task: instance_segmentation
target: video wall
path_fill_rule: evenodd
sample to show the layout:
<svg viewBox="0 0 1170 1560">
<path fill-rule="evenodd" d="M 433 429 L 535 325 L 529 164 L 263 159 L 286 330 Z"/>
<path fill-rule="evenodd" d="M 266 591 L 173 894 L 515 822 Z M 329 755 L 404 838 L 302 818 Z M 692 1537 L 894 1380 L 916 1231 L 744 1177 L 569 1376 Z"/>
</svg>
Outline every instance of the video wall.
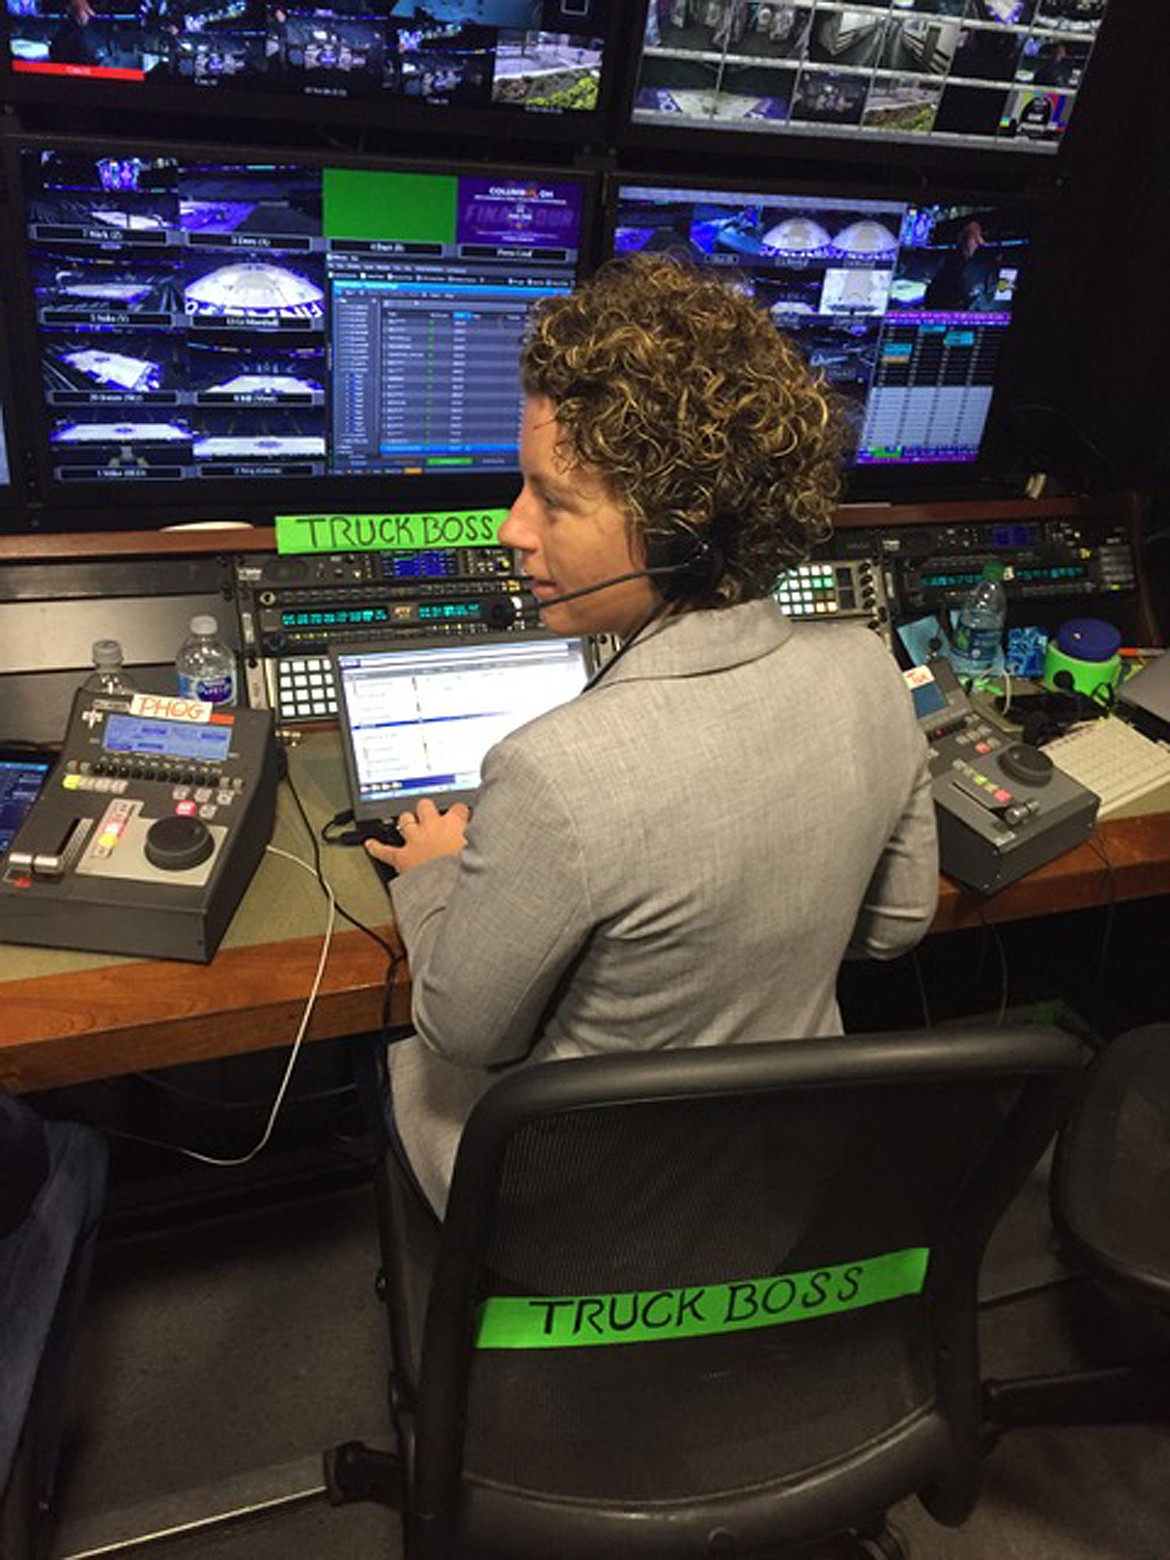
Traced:
<svg viewBox="0 0 1170 1560">
<path fill-rule="evenodd" d="M 20 148 L 26 292 L 39 361 L 42 449 L 52 484 L 213 484 L 335 477 L 418 477 L 515 471 L 520 410 L 517 359 L 527 311 L 538 298 L 570 289 L 579 270 L 587 182 L 580 176 L 484 168 L 472 172 L 232 159 L 197 153 L 94 152 L 73 145 Z"/>
<path fill-rule="evenodd" d="M 1104 0 L 488 0 L 5 0 L 0 55 L 6 202 L 0 205 L 10 375 L 0 374 L 0 507 L 99 515 L 160 506 L 218 516 L 300 507 L 510 502 L 518 469 L 518 353 L 530 308 L 616 254 L 671 248 L 736 275 L 838 390 L 853 426 L 852 476 L 867 494 L 948 494 L 985 459 L 994 399 L 1022 360 L 1004 351 L 1041 289 L 1029 292 L 1038 220 L 1067 160 L 1016 155 L 1057 151 L 1100 41 Z M 97 102 L 131 130 L 91 143 L 87 118 Z M 851 154 L 887 142 L 889 162 Z M 756 171 L 732 178 L 743 151 Z"/>
<path fill-rule="evenodd" d="M 839 0 L 648 0 L 631 115 L 634 126 L 879 141 L 930 141 L 959 147 L 973 143 L 1014 151 L 1055 151 L 1073 113 L 1105 11 L 1106 0 Z"/>
</svg>

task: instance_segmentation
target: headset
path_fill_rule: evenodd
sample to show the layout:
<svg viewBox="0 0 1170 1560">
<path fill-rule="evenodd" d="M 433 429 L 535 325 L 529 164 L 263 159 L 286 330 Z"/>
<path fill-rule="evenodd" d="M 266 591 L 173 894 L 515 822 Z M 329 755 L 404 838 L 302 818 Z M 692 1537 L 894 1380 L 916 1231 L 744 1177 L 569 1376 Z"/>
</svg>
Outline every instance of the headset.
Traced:
<svg viewBox="0 0 1170 1560">
<path fill-rule="evenodd" d="M 644 578 L 667 581 L 660 591 L 667 602 L 707 593 L 720 581 L 726 565 L 723 549 L 706 534 L 680 530 L 668 536 L 651 536 L 646 543 L 647 566 L 539 601 L 541 610 L 609 589 L 627 582 Z M 481 618 L 493 628 L 507 629 L 515 620 L 519 612 L 512 597 L 501 594 L 485 598 L 480 609 Z"/>
</svg>

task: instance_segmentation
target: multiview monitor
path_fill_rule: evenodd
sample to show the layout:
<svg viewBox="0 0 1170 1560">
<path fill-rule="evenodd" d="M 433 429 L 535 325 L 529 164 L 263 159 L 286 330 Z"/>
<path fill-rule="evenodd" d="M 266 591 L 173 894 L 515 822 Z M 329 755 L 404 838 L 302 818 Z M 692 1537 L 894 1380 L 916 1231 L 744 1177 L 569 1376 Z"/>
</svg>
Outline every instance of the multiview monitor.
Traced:
<svg viewBox="0 0 1170 1560">
<path fill-rule="evenodd" d="M 570 289 L 577 273 L 588 186 L 582 175 L 482 166 L 467 170 L 329 163 L 217 153 L 101 149 L 24 142 L 18 152 L 23 196 L 25 314 L 40 362 L 41 458 L 56 492 L 95 485 L 158 489 L 186 483 L 181 501 L 203 502 L 217 488 L 305 482 L 310 494 L 328 480 L 469 476 L 515 473 L 521 404 L 517 362 L 527 315 L 535 300 Z"/>
<path fill-rule="evenodd" d="M 1055 151 L 1073 113 L 1107 0 L 836 0 L 649 0 L 630 114 L 633 125 L 753 134 L 948 144 L 1039 151 Z"/>
<path fill-rule="evenodd" d="M 17 94 L 61 101 L 157 106 L 184 112 L 231 107 L 288 118 L 368 117 L 370 113 L 439 129 L 453 116 L 468 115 L 481 126 L 504 130 L 564 119 L 564 134 L 599 112 L 610 28 L 605 0 L 360 0 L 6 0 L 8 57 Z"/>
<path fill-rule="evenodd" d="M 1030 236 L 1024 211 L 974 200 L 937 203 L 648 184 L 631 180 L 611 191 L 611 246 L 618 255 L 643 250 L 676 252 L 730 274 L 767 308 L 776 326 L 789 334 L 840 395 L 854 428 L 857 467 L 956 466 L 977 461 Z"/>
</svg>

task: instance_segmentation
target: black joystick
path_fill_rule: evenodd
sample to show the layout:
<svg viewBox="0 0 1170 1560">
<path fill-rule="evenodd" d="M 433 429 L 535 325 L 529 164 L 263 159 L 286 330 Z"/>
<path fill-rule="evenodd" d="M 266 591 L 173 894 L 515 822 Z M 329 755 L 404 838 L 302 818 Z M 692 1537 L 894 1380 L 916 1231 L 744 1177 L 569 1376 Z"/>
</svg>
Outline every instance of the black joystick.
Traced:
<svg viewBox="0 0 1170 1560">
<path fill-rule="evenodd" d="M 1026 743 L 1018 742 L 1006 747 L 999 756 L 1000 766 L 1011 779 L 1035 786 L 1042 786 L 1050 780 L 1054 766 L 1050 757 L 1038 748 Z"/>
<path fill-rule="evenodd" d="M 171 815 L 155 820 L 147 831 L 144 848 L 147 860 L 154 866 L 164 871 L 178 871 L 191 869 L 205 862 L 214 850 L 214 839 L 206 824 L 195 816 Z"/>
</svg>

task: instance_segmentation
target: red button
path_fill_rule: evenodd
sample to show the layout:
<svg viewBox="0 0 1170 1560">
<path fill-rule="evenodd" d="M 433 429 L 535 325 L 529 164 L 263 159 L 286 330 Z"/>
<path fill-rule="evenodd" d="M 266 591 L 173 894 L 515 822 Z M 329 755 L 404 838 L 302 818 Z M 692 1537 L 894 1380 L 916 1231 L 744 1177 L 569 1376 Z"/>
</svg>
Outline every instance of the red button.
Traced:
<svg viewBox="0 0 1170 1560">
<path fill-rule="evenodd" d="M 197 810 L 197 805 L 192 799 L 176 802 L 174 810 L 177 815 L 184 816 L 194 816 Z"/>
<path fill-rule="evenodd" d="M 1013 799 L 1011 793 L 1001 788 L 994 791 L 994 799 L 999 803 L 1004 804 L 1009 802 Z"/>
</svg>

